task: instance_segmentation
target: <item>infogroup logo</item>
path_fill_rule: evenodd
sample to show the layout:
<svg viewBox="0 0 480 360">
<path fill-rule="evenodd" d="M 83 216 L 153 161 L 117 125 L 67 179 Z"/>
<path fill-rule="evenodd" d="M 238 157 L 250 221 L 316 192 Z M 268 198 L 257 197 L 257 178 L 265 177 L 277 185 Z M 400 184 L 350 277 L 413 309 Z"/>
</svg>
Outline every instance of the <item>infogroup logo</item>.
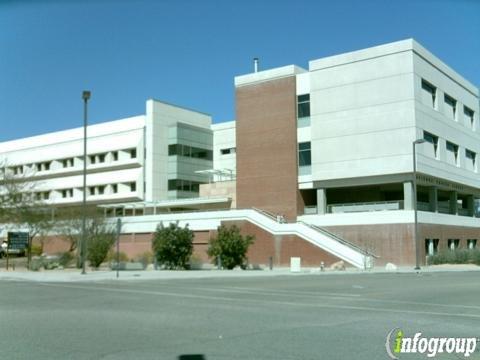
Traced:
<svg viewBox="0 0 480 360">
<path fill-rule="evenodd" d="M 412 337 L 406 337 L 403 331 L 398 328 L 393 328 L 387 335 L 385 347 L 390 359 L 399 360 L 399 355 L 404 353 L 409 354 L 415 353 L 422 354 L 426 354 L 427 357 L 432 358 L 442 353 L 462 355 L 467 359 L 475 351 L 479 340 L 475 337 L 468 338 L 426 337 L 422 337 L 422 333 L 418 332 Z"/>
</svg>

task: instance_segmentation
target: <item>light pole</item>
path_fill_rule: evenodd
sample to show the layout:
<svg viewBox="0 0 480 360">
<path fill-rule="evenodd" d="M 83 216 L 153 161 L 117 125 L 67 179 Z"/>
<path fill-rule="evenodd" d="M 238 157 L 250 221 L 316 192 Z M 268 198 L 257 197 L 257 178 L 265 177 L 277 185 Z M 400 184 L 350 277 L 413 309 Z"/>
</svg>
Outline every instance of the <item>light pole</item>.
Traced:
<svg viewBox="0 0 480 360">
<path fill-rule="evenodd" d="M 1 245 L 2 249 L 3 249 L 6 256 L 6 268 L 7 272 L 9 268 L 8 266 L 9 264 L 8 262 L 9 258 L 8 249 L 8 244 L 7 242 L 3 242 Z"/>
<path fill-rule="evenodd" d="M 415 253 L 416 263 L 415 270 L 420 270 L 419 259 L 418 231 L 417 207 L 417 195 L 416 172 L 416 145 L 424 143 L 427 141 L 424 139 L 418 139 L 413 141 L 412 145 L 413 155 L 413 196 L 414 218 L 414 233 L 415 249 Z"/>
<path fill-rule="evenodd" d="M 87 110 L 88 100 L 90 99 L 91 93 L 90 91 L 83 91 L 82 96 L 84 103 L 84 128 L 83 151 L 83 190 L 82 213 L 82 226 L 81 249 L 81 260 L 82 270 L 81 274 L 86 274 L 86 253 L 87 249 L 86 244 L 86 194 L 87 188 L 86 184 L 87 164 Z"/>
</svg>

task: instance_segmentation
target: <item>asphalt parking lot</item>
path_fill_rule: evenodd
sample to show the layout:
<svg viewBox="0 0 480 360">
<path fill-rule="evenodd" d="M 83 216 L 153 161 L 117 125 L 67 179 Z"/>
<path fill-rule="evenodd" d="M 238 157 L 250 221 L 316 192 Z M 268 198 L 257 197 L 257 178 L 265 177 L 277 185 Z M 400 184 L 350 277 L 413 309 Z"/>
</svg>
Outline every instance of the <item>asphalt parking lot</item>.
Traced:
<svg viewBox="0 0 480 360">
<path fill-rule="evenodd" d="M 169 280 L 105 281 L 90 283 L 52 283 L 0 280 L 0 358 L 11 359 L 207 359 L 388 359 L 385 345 L 387 333 L 397 327 L 409 336 L 421 331 L 423 336 L 464 337 L 480 337 L 480 272 L 475 272 L 440 273 L 312 275 L 238 278 L 173 279 Z M 427 359 L 427 355 L 413 354 L 399 354 L 399 359 Z M 445 353 L 435 358 L 446 359 L 466 358 L 462 355 Z M 468 359 L 480 359 L 480 353 L 477 349 Z"/>
</svg>

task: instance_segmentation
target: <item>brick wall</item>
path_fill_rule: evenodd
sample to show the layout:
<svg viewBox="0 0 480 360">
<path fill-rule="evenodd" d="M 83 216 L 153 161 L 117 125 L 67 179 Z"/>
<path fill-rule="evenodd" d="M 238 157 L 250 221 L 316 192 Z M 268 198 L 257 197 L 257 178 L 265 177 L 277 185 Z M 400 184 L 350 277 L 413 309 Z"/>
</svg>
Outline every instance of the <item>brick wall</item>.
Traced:
<svg viewBox="0 0 480 360">
<path fill-rule="evenodd" d="M 296 85 L 295 76 L 284 78 L 236 88 L 236 136 L 237 186 L 237 208 L 244 208 L 256 207 L 279 214 L 283 214 L 288 220 L 295 220 L 298 212 L 297 156 L 296 99 Z"/>
</svg>

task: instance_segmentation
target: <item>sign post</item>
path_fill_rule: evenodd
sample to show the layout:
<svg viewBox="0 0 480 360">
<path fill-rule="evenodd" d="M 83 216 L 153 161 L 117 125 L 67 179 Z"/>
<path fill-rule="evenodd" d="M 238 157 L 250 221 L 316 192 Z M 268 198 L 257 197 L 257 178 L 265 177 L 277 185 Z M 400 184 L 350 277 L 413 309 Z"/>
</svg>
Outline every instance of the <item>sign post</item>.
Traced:
<svg viewBox="0 0 480 360">
<path fill-rule="evenodd" d="M 8 245 L 9 249 L 14 250 L 20 252 L 24 252 L 28 248 L 29 238 L 29 233 L 27 232 L 8 232 Z"/>
<path fill-rule="evenodd" d="M 121 222 L 121 218 L 118 218 L 117 221 L 117 235 L 116 254 L 116 263 L 117 261 L 116 268 L 116 278 L 119 278 L 119 274 L 120 246 L 120 240 L 121 226 L 122 226 Z"/>
<path fill-rule="evenodd" d="M 29 233 L 27 232 L 8 232 L 7 251 L 7 269 L 8 271 L 9 263 L 9 254 L 11 250 L 12 250 L 17 253 L 21 253 L 27 251 L 27 250 L 29 246 Z"/>
</svg>

